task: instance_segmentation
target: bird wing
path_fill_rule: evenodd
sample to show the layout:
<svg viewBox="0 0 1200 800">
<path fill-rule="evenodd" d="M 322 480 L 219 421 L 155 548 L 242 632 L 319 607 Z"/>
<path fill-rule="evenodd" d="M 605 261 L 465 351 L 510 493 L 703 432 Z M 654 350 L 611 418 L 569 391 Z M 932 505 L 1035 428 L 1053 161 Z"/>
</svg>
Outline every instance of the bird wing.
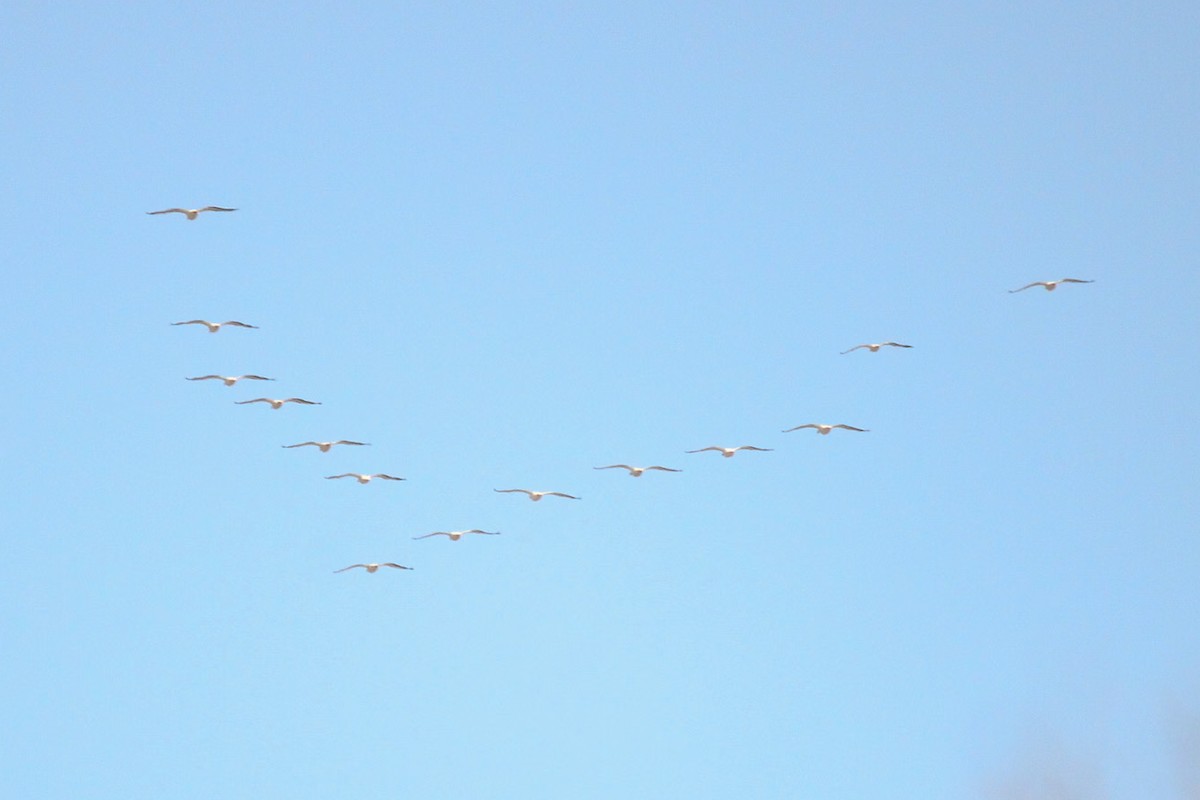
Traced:
<svg viewBox="0 0 1200 800">
<path fill-rule="evenodd" d="M 841 355 L 842 354 L 846 354 L 855 350 L 870 347 L 866 344 L 860 344 L 860 345 L 853 347 L 846 351 L 842 351 Z"/>
<path fill-rule="evenodd" d="M 663 466 L 654 465 L 643 468 L 649 470 L 653 470 L 673 472 L 680 472 L 683 470 L 670 468 Z"/>
<path fill-rule="evenodd" d="M 555 491 L 548 492 L 543 492 L 544 495 L 556 496 L 571 499 L 575 499 L 577 500 L 581 498 L 564 493 Z"/>
<path fill-rule="evenodd" d="M 1070 278 L 1064 278 L 1057 281 L 1060 283 L 1067 283 L 1065 282 L 1074 283 L 1089 283 L 1096 282 L 1093 280 L 1086 280 Z"/>
<path fill-rule="evenodd" d="M 214 206 L 207 206 L 197 210 L 200 211 L 216 211 L 225 212 L 236 211 L 236 208 L 230 208 Z"/>
<path fill-rule="evenodd" d="M 255 380 L 273 381 L 276 379 L 253 374 L 238 376 L 238 380 L 246 379 Z"/>
<path fill-rule="evenodd" d="M 303 446 L 320 446 L 320 443 L 313 441 L 306 442 L 300 443 L 284 446 L 280 446 L 286 449 L 295 448 Z"/>
<path fill-rule="evenodd" d="M 784 433 L 791 432 L 802 429 L 811 428 L 818 429 L 819 425 L 814 423 L 810 423 L 797 426 L 783 431 Z"/>
<path fill-rule="evenodd" d="M 623 468 L 632 472 L 634 468 L 628 465 L 622 464 L 616 464 L 612 465 L 598 467 L 594 467 L 594 469 L 599 470 L 609 469 L 614 468 Z"/>
<path fill-rule="evenodd" d="M 733 449 L 736 451 L 740 450 L 757 451 L 770 451 L 773 449 L 767 448 L 763 448 L 754 446 L 750 446 L 740 446 Z"/>
<path fill-rule="evenodd" d="M 338 441 L 331 443 L 337 445 L 350 445 L 365 446 L 369 443 L 364 443 L 355 441 L 343 440 L 338 440 Z"/>
<path fill-rule="evenodd" d="M 399 569 L 410 570 L 413 568 L 405 566 L 392 562 L 385 562 L 380 566 L 386 566 Z"/>
<path fill-rule="evenodd" d="M 265 398 L 257 398 L 252 400 L 242 401 L 235 401 L 235 404 L 246 404 L 255 403 L 259 402 L 272 403 L 272 400 Z"/>
<path fill-rule="evenodd" d="M 848 425 L 844 424 L 836 424 L 831 427 L 835 428 L 846 429 L 846 430 L 862 432 L 867 432 L 867 429 L 863 429 Z"/>
<path fill-rule="evenodd" d="M 196 319 L 196 320 L 176 322 L 170 324 L 175 326 L 182 325 L 198 324 L 202 324 L 207 326 L 212 324 L 205 320 Z"/>
<path fill-rule="evenodd" d="M 351 477 L 357 478 L 361 476 L 353 473 L 346 473 L 342 474 L 333 476 L 326 476 L 325 480 L 326 479 L 338 479 L 342 478 Z"/>
<path fill-rule="evenodd" d="M 904 344 L 892 341 L 881 343 L 887 346 L 891 346 L 903 348 L 911 348 L 911 345 Z"/>
<path fill-rule="evenodd" d="M 149 215 L 156 215 L 170 213 L 180 213 L 187 214 L 188 210 L 180 208 L 171 208 L 157 211 L 145 212 Z"/>
<path fill-rule="evenodd" d="M 225 380 L 224 376 L 216 375 L 204 375 L 206 376 L 192 377 L 186 378 L 186 380 L 193 381 L 199 381 L 203 380 L 214 379 Z"/>
<path fill-rule="evenodd" d="M 311 405 L 316 404 L 320 404 L 322 403 L 307 400 L 302 398 L 294 397 L 284 399 L 282 402 L 286 403 L 290 402 L 302 404 L 307 404 Z"/>
<path fill-rule="evenodd" d="M 335 574 L 359 567 L 365 568 L 368 566 L 365 564 L 355 564 L 344 568 L 334 571 Z"/>
<path fill-rule="evenodd" d="M 1048 282 L 1038 281 L 1026 285 L 1015 290 L 1009 290 L 1009 293 L 1014 293 L 1018 292 L 1023 291 L 1034 286 L 1046 286 Z"/>
<path fill-rule="evenodd" d="M 523 489 L 506 489 L 504 490 L 494 490 L 495 492 L 504 493 L 524 493 L 531 496 L 534 494 L 531 490 Z"/>
<path fill-rule="evenodd" d="M 449 532 L 441 531 L 433 532 L 422 536 L 412 537 L 413 540 L 418 540 L 435 536 L 440 535 L 445 535 L 449 537 L 451 535 Z"/>
<path fill-rule="evenodd" d="M 461 533 L 468 534 L 493 535 L 500 535 L 500 532 L 491 532 L 479 529 L 471 529 L 466 531 L 462 531 Z"/>
<path fill-rule="evenodd" d="M 695 450 L 685 451 L 685 453 L 698 453 L 708 451 L 723 451 L 725 449 L 717 446 L 711 446 Z"/>
<path fill-rule="evenodd" d="M 224 322 L 220 324 L 227 325 L 239 327 L 257 329 L 258 326 L 247 324 L 246 323 L 234 320 Z"/>
<path fill-rule="evenodd" d="M 400 477 L 392 476 L 388 474 L 380 473 L 372 476 L 372 477 L 380 479 L 398 481 L 403 481 L 407 479 Z"/>
</svg>

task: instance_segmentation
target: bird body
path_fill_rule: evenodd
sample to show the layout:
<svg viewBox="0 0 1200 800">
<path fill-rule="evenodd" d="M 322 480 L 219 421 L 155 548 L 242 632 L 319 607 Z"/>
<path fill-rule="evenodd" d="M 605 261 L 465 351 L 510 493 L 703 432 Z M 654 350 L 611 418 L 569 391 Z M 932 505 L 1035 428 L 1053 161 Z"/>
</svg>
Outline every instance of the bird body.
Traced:
<svg viewBox="0 0 1200 800">
<path fill-rule="evenodd" d="M 651 470 L 671 472 L 680 472 L 683 470 L 669 468 L 657 465 L 643 467 L 639 467 L 623 464 L 615 464 L 601 467 L 593 467 L 597 470 L 604 470 L 616 468 L 622 468 L 628 471 L 631 477 L 641 477 L 646 471 Z"/>
<path fill-rule="evenodd" d="M 174 326 L 198 324 L 206 326 L 209 333 L 216 333 L 222 326 L 232 326 L 253 329 L 257 329 L 258 326 L 247 324 L 239 321 L 233 320 L 222 322 L 213 322 L 196 319 L 198 320 L 185 321 L 170 323 Z"/>
<path fill-rule="evenodd" d="M 770 448 L 762 448 L 754 446 L 745 445 L 729 448 L 718 446 L 711 446 L 703 448 L 697 450 L 685 451 L 687 453 L 698 453 L 708 451 L 716 451 L 726 458 L 731 458 L 740 450 L 767 452 L 774 450 Z"/>
<path fill-rule="evenodd" d="M 1042 286 L 1048 291 L 1054 291 L 1058 285 L 1065 283 L 1091 283 L 1095 280 L 1086 280 L 1071 278 L 1064 278 L 1052 281 L 1036 281 L 1015 290 L 1009 290 L 1009 293 L 1016 293 L 1035 286 Z"/>
<path fill-rule="evenodd" d="M 495 492 L 504 493 L 523 493 L 529 496 L 530 500 L 536 502 L 540 501 L 544 496 L 554 496 L 577 500 L 582 498 L 560 492 L 554 491 L 535 491 L 524 489 L 506 489 L 502 490 L 496 489 Z"/>
<path fill-rule="evenodd" d="M 400 481 L 407 480 L 404 478 L 381 473 L 374 474 L 346 473 L 341 475 L 327 476 L 326 479 L 337 479 L 351 477 L 355 478 L 359 484 L 368 484 L 371 480 L 376 478 L 385 480 Z"/>
<path fill-rule="evenodd" d="M 385 562 L 381 563 L 376 563 L 356 564 L 334 571 L 335 574 L 359 567 L 364 568 L 369 573 L 374 573 L 381 567 L 387 567 L 405 570 L 411 570 L 411 567 L 403 566 L 393 562 Z"/>
<path fill-rule="evenodd" d="M 902 348 L 910 348 L 913 346 L 891 341 L 886 342 L 862 344 L 853 347 L 846 351 L 841 351 L 843 355 L 859 349 L 867 349 L 873 353 L 877 352 L 883 347 L 888 346 Z"/>
<path fill-rule="evenodd" d="M 447 536 L 452 541 L 458 541 L 465 535 L 469 534 L 486 535 L 500 535 L 500 532 L 491 532 L 478 529 L 469 529 L 471 530 L 447 531 L 440 531 L 434 532 L 420 536 L 412 537 L 415 540 L 423 539 L 441 535 Z"/>
<path fill-rule="evenodd" d="M 233 401 L 237 404 L 250 404 L 262 402 L 270 404 L 273 409 L 277 410 L 287 403 L 292 403 L 308 405 L 318 405 L 322 403 L 295 397 L 280 399 L 260 398 L 244 401 Z"/>
<path fill-rule="evenodd" d="M 185 378 L 190 381 L 200 381 L 216 379 L 222 381 L 226 387 L 234 386 L 239 380 L 253 380 L 272 381 L 276 379 L 250 374 L 235 376 L 224 376 L 213 374 L 204 376 Z"/>
<path fill-rule="evenodd" d="M 299 448 L 305 446 L 314 446 L 324 453 L 329 452 L 331 448 L 337 445 L 368 446 L 370 444 L 355 441 L 345 440 L 339 440 L 337 441 L 327 441 L 323 442 L 311 441 L 304 442 L 291 445 L 281 446 L 285 449 Z"/>
<path fill-rule="evenodd" d="M 859 432 L 869 432 L 868 429 L 863 429 L 843 424 L 831 424 L 810 423 L 801 425 L 782 431 L 785 433 L 808 428 L 816 429 L 820 435 L 827 435 L 834 429 L 842 429 Z"/>
<path fill-rule="evenodd" d="M 145 212 L 149 215 L 158 215 L 172 213 L 180 213 L 185 215 L 188 220 L 195 220 L 200 213 L 209 211 L 226 212 L 236 211 L 238 209 L 214 206 L 207 206 L 197 209 L 173 208 L 150 212 Z"/>
</svg>

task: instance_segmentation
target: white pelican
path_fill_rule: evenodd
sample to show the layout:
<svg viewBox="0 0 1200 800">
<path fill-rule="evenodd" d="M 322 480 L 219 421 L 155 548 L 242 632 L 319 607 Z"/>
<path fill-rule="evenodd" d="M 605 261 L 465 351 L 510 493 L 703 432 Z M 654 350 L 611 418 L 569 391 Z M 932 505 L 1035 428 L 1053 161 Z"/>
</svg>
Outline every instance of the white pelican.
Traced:
<svg viewBox="0 0 1200 800">
<path fill-rule="evenodd" d="M 327 441 L 323 442 L 311 441 L 284 446 L 280 446 L 286 449 L 296 448 L 306 446 L 317 446 L 321 452 L 325 453 L 329 452 L 332 447 L 338 445 L 369 446 L 369 443 L 345 440 L 339 440 L 337 441 Z"/>
<path fill-rule="evenodd" d="M 622 468 L 627 470 L 632 477 L 641 477 L 645 471 L 652 470 L 674 472 L 680 472 L 683 470 L 669 468 L 657 465 L 642 467 L 637 467 L 624 464 L 616 464 L 600 467 L 593 467 L 597 470 L 603 470 L 617 468 Z"/>
<path fill-rule="evenodd" d="M 785 433 L 808 428 L 816 429 L 819 434 L 823 435 L 827 435 L 834 429 L 843 429 L 851 431 L 864 432 L 869 432 L 869 430 L 843 424 L 830 424 L 810 423 L 801 425 L 782 431 Z"/>
<path fill-rule="evenodd" d="M 1039 281 L 1033 282 L 1015 290 L 1009 290 L 1009 293 L 1016 293 L 1035 286 L 1042 286 L 1048 291 L 1052 291 L 1056 289 L 1059 284 L 1066 283 L 1091 283 L 1095 280 L 1084 280 L 1072 278 L 1064 278 L 1053 281 Z"/>
<path fill-rule="evenodd" d="M 380 479 L 396 481 L 402 481 L 407 479 L 401 477 L 397 477 L 382 473 L 374 474 L 346 473 L 341 475 L 327 476 L 326 479 L 337 479 L 351 477 L 355 478 L 360 484 L 368 484 L 371 480 L 376 478 Z"/>
<path fill-rule="evenodd" d="M 224 376 L 212 374 L 203 376 L 185 378 L 190 381 L 200 381 L 213 379 L 222 380 L 225 386 L 230 387 L 237 383 L 240 380 L 250 380 L 273 381 L 276 379 L 251 374 L 236 376 Z"/>
<path fill-rule="evenodd" d="M 433 537 L 434 536 L 445 535 L 452 541 L 457 541 L 461 539 L 463 535 L 469 534 L 488 535 L 500 535 L 500 532 L 490 532 L 479 529 L 469 529 L 471 530 L 449 531 L 439 531 L 416 537 L 411 537 L 416 540 Z"/>
<path fill-rule="evenodd" d="M 322 403 L 295 397 L 281 399 L 260 398 L 244 401 L 234 401 L 236 404 L 269 403 L 273 409 L 278 410 L 286 403 L 293 403 L 309 405 L 318 405 Z"/>
<path fill-rule="evenodd" d="M 382 563 L 378 563 L 356 564 L 334 571 L 335 574 L 359 567 L 365 568 L 368 573 L 374 573 L 381 567 L 388 567 L 405 570 L 411 570 L 411 567 L 404 566 L 391 562 L 386 562 Z"/>
<path fill-rule="evenodd" d="M 530 499 L 535 502 L 539 501 L 546 496 L 554 496 L 578 500 L 582 498 L 555 491 L 533 491 L 525 489 L 505 489 L 503 490 L 494 490 L 495 492 L 506 493 L 523 493 L 529 496 Z"/>
<path fill-rule="evenodd" d="M 158 215 L 172 213 L 181 213 L 185 215 L 188 220 L 195 220 L 200 213 L 209 211 L 226 212 L 236 211 L 238 209 L 213 206 L 207 206 L 199 209 L 172 208 L 151 212 L 145 212 L 149 215 Z"/>
<path fill-rule="evenodd" d="M 254 329 L 258 329 L 258 326 L 247 324 L 239 321 L 233 320 L 218 323 L 198 319 L 196 320 L 186 321 L 171 323 L 173 326 L 199 324 L 206 326 L 209 333 L 216 333 L 222 326 L 230 326 Z"/>
<path fill-rule="evenodd" d="M 720 452 L 723 457 L 732 458 L 739 450 L 768 452 L 774 450 L 770 448 L 762 448 L 754 446 L 745 445 L 731 448 L 716 446 L 711 446 L 697 450 L 685 451 L 687 453 L 698 453 L 708 451 L 715 451 Z"/>
<path fill-rule="evenodd" d="M 910 348 L 913 346 L 892 341 L 877 343 L 861 344 L 841 353 L 846 354 L 856 350 L 865 348 L 873 353 L 877 352 L 883 347 L 887 346 L 903 348 Z"/>
</svg>

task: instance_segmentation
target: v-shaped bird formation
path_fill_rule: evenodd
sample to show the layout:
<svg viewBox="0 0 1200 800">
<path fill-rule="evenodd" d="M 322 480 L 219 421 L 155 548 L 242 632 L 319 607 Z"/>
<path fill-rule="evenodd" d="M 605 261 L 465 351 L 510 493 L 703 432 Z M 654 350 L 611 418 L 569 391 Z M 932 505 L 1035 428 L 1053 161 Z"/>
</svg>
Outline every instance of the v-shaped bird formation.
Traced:
<svg viewBox="0 0 1200 800">
<path fill-rule="evenodd" d="M 321 402 L 294 396 L 282 398 L 263 397 L 234 401 L 238 405 L 265 404 L 275 411 L 288 404 L 303 406 L 321 406 Z M 492 491 L 502 494 L 522 494 L 535 503 L 548 497 L 579 501 L 581 497 L 561 491 L 520 488 L 501 488 Z M 773 452 L 773 448 L 745 444 L 731 447 L 714 445 L 682 452 L 689 454 L 712 452 L 729 459 L 742 452 L 765 453 Z M 233 387 L 242 381 L 275 381 L 275 378 L 250 373 L 238 375 L 208 374 L 185 378 L 189 381 L 219 381 L 226 387 Z M 321 453 L 328 453 L 335 447 L 368 447 L 368 442 L 340 439 L 328 441 L 306 441 L 280 446 L 287 450 L 314 446 Z M 621 463 L 592 467 L 596 470 L 624 469 L 630 477 L 639 478 L 649 472 L 680 473 L 681 469 L 659 465 L 639 466 Z M 835 430 L 854 432 L 869 432 L 869 430 L 844 423 L 823 423 L 811 422 L 784 429 L 783 434 L 811 428 L 824 437 Z M 461 530 L 435 531 L 409 538 L 419 540 L 443 536 L 454 543 L 467 536 L 497 536 L 500 532 L 473 528 Z M 354 479 L 361 486 L 377 480 L 399 482 L 408 479 L 385 473 L 344 472 L 340 474 L 324 476 L 326 480 Z M 201 319 L 172 322 L 173 326 L 202 325 L 210 333 L 215 334 L 225 327 L 258 330 L 258 326 L 235 320 L 217 322 Z M 170 208 L 146 213 L 150 215 L 182 214 L 187 220 L 194 221 L 204 212 L 234 212 L 235 208 L 211 205 L 200 208 Z M 1075 278 L 1061 278 L 1056 280 L 1031 282 L 1008 293 L 1018 293 L 1039 285 L 1050 293 L 1065 284 L 1087 284 L 1095 281 Z M 412 567 L 389 561 L 353 564 L 333 571 L 339 573 L 361 568 L 368 573 L 376 573 L 382 567 L 411 571 Z M 884 348 L 912 349 L 912 345 L 891 341 L 857 344 L 839 353 L 843 355 L 859 350 L 877 353 Z"/>
</svg>

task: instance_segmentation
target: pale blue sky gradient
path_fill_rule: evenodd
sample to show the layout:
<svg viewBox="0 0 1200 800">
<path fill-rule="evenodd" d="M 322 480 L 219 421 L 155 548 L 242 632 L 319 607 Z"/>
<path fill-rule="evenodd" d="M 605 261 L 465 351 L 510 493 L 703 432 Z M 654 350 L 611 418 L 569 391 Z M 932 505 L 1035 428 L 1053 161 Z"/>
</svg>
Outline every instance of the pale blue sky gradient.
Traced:
<svg viewBox="0 0 1200 800">
<path fill-rule="evenodd" d="M 998 797 L 1020 776 L 1077 762 L 1113 800 L 1186 797 L 1178 730 L 1200 714 L 1200 415 L 1197 411 L 1200 9 L 1193 4 L 544 4 L 122 3 L 11 3 L 0 9 L 0 152 L 4 152 L 5 354 L 0 390 L 5 426 L 0 694 L 8 745 L 0 753 L 0 795 L 24 798 L 951 798 Z M 229 388 L 183 377 L 245 371 L 279 379 Z M 584 500 L 531 503 L 493 488 L 562 489 Z M 683 468 L 638 479 L 591 467 L 617 462 Z M 325 454 L 280 445 L 340 437 L 372 443 Z M 168 323 L 199 317 L 260 325 L 216 334 Z M 145 216 L 152 209 L 213 204 L 238 207 L 235 214 Z M 730 459 L 682 452 L 714 444 L 775 448 Z M 503 536 L 411 541 L 427 531 L 474 526 Z M 319 407 L 234 406 L 259 395 L 310 397 Z M 322 481 L 344 471 L 392 472 L 406 483 Z M 812 421 L 856 424 L 870 433 L 780 432 Z M 414 571 L 331 573 L 350 563 L 395 560 Z M 1096 283 L 1008 294 L 1026 282 L 1067 276 Z M 890 338 L 914 348 L 838 355 L 852 345 Z"/>
</svg>

